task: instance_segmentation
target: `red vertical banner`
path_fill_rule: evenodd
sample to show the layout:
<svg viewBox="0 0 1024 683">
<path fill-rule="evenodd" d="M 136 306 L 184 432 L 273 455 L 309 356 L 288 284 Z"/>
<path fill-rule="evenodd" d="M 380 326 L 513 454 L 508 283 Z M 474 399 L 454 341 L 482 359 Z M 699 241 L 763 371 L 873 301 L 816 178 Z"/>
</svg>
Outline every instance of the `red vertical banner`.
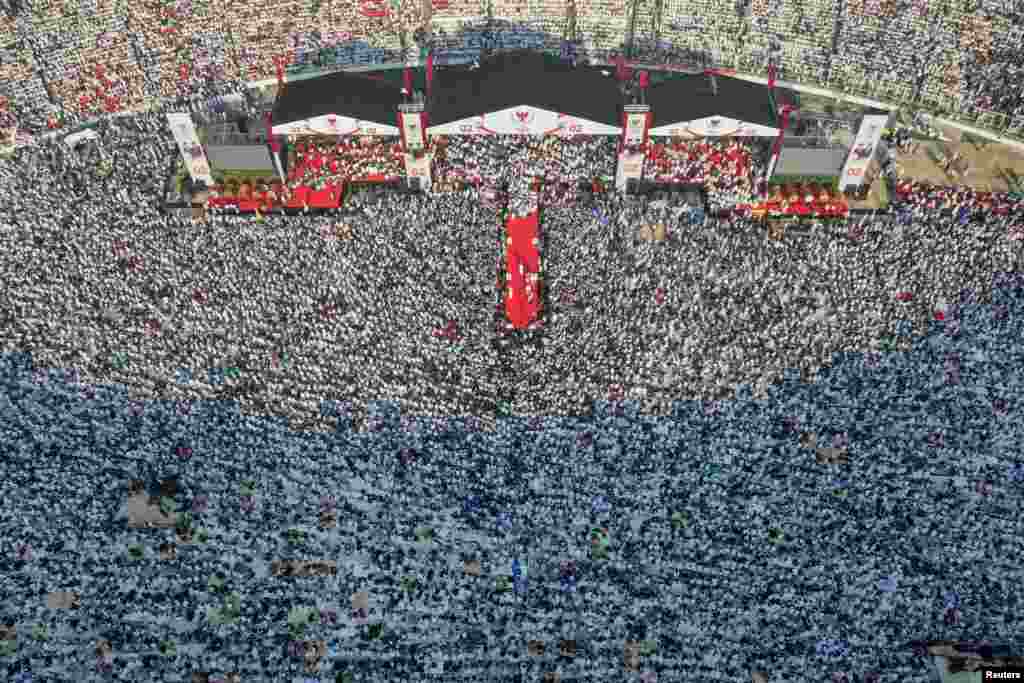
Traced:
<svg viewBox="0 0 1024 683">
<path fill-rule="evenodd" d="M 768 69 L 768 86 L 770 90 L 774 89 L 775 83 L 775 77 L 776 73 L 774 64 L 769 64 Z"/>
<path fill-rule="evenodd" d="M 772 156 L 775 156 L 779 154 L 785 133 L 786 129 L 787 129 L 790 116 L 791 108 L 788 104 L 782 108 L 782 119 L 780 123 L 780 128 L 779 133 L 772 151 Z"/>
<path fill-rule="evenodd" d="M 403 80 L 404 86 L 409 96 L 411 96 L 413 91 L 413 77 L 411 68 L 406 67 L 403 72 Z"/>
<path fill-rule="evenodd" d="M 408 153 L 409 151 L 405 127 L 404 115 L 402 111 L 398 109 L 397 116 L 397 120 L 402 146 L 403 153 Z"/>
<path fill-rule="evenodd" d="M 646 119 L 643 142 L 645 147 L 649 144 L 649 132 L 653 125 L 653 112 L 648 111 L 646 115 Z"/>
<path fill-rule="evenodd" d="M 433 78 L 434 58 L 433 52 L 430 52 L 426 58 L 425 76 L 427 92 L 427 96 L 429 97 Z"/>
<path fill-rule="evenodd" d="M 646 70 L 642 70 L 639 74 L 639 89 L 646 90 L 649 86 L 649 75 Z"/>
<path fill-rule="evenodd" d="M 623 112 L 622 117 L 622 134 L 620 137 L 620 141 L 618 149 L 619 155 L 624 151 L 626 145 L 625 145 L 628 133 L 628 127 L 629 123 L 628 116 L 629 116 L 627 112 Z"/>
</svg>

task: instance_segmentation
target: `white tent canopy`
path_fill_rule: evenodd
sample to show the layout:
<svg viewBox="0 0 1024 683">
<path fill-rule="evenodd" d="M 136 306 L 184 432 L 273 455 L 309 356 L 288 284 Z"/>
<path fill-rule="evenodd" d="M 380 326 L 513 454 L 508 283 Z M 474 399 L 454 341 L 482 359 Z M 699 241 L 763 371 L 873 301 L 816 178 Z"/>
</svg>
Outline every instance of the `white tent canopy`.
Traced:
<svg viewBox="0 0 1024 683">
<path fill-rule="evenodd" d="M 652 128 L 648 134 L 652 136 L 676 136 L 697 138 L 730 136 L 741 137 L 777 137 L 779 133 L 778 128 L 754 124 L 731 118 L 719 116 L 713 116 L 689 121 L 683 121 Z"/>
<path fill-rule="evenodd" d="M 562 136 L 579 135 L 598 135 L 613 136 L 621 134 L 621 127 L 609 125 L 561 113 L 529 106 L 517 106 L 430 127 L 427 133 L 434 135 L 525 135 L 535 136 L 556 135 Z"/>
<path fill-rule="evenodd" d="M 274 135 L 303 134 L 342 135 L 397 136 L 401 133 L 397 126 L 362 120 L 335 114 L 326 114 L 307 119 L 274 125 L 272 131 Z"/>
</svg>

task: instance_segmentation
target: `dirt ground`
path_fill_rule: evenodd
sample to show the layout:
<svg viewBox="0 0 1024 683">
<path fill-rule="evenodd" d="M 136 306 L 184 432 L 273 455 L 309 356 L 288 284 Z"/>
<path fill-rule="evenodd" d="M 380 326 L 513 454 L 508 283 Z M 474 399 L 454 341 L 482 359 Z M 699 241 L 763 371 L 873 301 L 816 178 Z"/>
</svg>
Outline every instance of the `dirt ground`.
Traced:
<svg viewBox="0 0 1024 683">
<path fill-rule="evenodd" d="M 964 142 L 957 128 L 938 126 L 949 142 L 935 141 L 920 141 L 915 152 L 909 155 L 897 153 L 897 167 L 901 176 L 943 185 L 960 184 L 984 191 L 1013 191 L 1003 175 L 1004 170 L 1009 169 L 1024 179 L 1024 153 L 1008 146 L 989 142 Z M 961 152 L 966 162 L 966 173 L 947 172 L 932 160 L 929 150 L 936 156 L 944 154 L 948 156 Z"/>
<path fill-rule="evenodd" d="M 886 197 L 884 183 L 882 180 L 876 180 L 870 187 L 867 197 L 863 200 L 850 200 L 848 203 L 851 210 L 882 210 L 887 208 L 892 199 L 891 197 Z"/>
</svg>

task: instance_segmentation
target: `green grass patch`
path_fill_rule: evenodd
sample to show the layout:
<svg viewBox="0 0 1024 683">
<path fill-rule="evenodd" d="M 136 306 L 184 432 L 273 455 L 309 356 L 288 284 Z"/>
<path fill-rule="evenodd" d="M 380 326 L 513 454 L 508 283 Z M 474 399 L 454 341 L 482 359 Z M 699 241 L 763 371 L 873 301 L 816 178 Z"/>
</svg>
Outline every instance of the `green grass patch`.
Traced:
<svg viewBox="0 0 1024 683">
<path fill-rule="evenodd" d="M 215 181 L 219 178 L 226 180 L 231 178 L 244 179 L 270 177 L 276 177 L 276 172 L 272 169 L 261 170 L 245 169 L 214 169 L 211 174 L 214 177 Z"/>
<path fill-rule="evenodd" d="M 769 191 L 777 187 L 789 184 L 817 184 L 821 186 L 832 190 L 838 193 L 839 176 L 791 175 L 793 176 L 777 175 L 772 177 L 768 184 Z"/>
</svg>

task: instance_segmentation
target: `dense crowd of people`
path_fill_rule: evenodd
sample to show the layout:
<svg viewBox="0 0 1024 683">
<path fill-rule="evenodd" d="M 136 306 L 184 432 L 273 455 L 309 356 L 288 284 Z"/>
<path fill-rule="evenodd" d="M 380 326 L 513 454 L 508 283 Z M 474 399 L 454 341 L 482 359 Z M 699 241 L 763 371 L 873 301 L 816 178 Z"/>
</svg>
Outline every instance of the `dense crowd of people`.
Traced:
<svg viewBox="0 0 1024 683">
<path fill-rule="evenodd" d="M 916 340 L 906 304 L 879 305 L 877 320 L 896 319 L 901 353 L 874 352 L 866 338 L 809 384 L 793 364 L 762 402 L 741 386 L 737 401 L 674 401 L 663 417 L 637 413 L 646 383 L 657 386 L 661 359 L 690 358 L 694 371 L 714 364 L 713 348 L 731 342 L 713 329 L 748 315 L 737 292 L 758 257 L 753 235 L 734 245 L 726 225 L 681 231 L 667 244 L 643 246 L 619 239 L 648 208 L 613 199 L 545 213 L 555 318 L 542 347 L 516 346 L 507 360 L 487 344 L 488 281 L 501 228 L 468 190 L 405 202 L 389 195 L 359 194 L 345 219 L 354 226 L 351 242 L 340 241 L 325 217 L 201 227 L 185 221 L 142 227 L 132 236 L 116 221 L 106 244 L 79 224 L 58 232 L 47 222 L 3 232 L 5 253 L 27 265 L 40 299 L 65 276 L 81 295 L 50 314 L 19 280 L 5 317 L 26 344 L 0 364 L 3 530 L 4 632 L 18 631 L 13 651 L 3 638 L 7 677 L 96 681 L 205 671 L 215 680 L 298 677 L 302 680 L 415 680 L 438 674 L 500 681 L 614 677 L 628 672 L 647 680 L 748 680 L 750 670 L 766 671 L 766 680 L 930 681 L 930 656 L 903 645 L 923 637 L 974 634 L 995 647 L 1017 643 L 1019 500 L 1024 471 L 1017 459 L 1024 280 L 986 269 L 1020 265 L 1020 251 L 982 230 L 966 274 L 943 249 L 972 237 L 954 224 L 947 239 L 922 221 L 896 238 L 896 226 L 874 221 L 859 235 L 764 248 L 775 257 L 753 272 L 780 294 L 848 296 L 823 279 L 844 257 L 866 282 L 847 303 L 868 316 L 867 287 L 922 260 L 918 285 L 941 269 L 952 294 Z M 77 303 L 140 304 L 141 278 L 90 296 L 91 277 L 112 277 L 107 246 L 167 285 L 168 309 L 184 294 L 197 309 L 221 300 L 229 315 L 200 314 L 210 332 L 164 317 L 161 344 L 136 334 L 141 353 L 115 376 L 94 377 L 75 347 L 90 344 L 82 328 L 67 333 L 47 315 L 87 324 L 94 315 Z M 186 373 L 165 384 L 157 355 L 181 353 L 194 370 L 217 362 L 218 348 L 202 353 L 205 338 L 242 346 L 268 316 L 294 332 L 267 371 L 244 362 L 241 382 L 258 375 L 265 391 Z M 125 528 L 127 494 L 134 481 L 183 516 L 174 530 Z M 336 561 L 333 575 L 291 579 L 271 575 L 277 560 L 294 557 Z M 285 422 L 264 417 L 282 406 L 301 413 L 315 406 L 334 429 L 297 435 Z M 619 383 L 582 418 L 567 417 L 566 397 L 603 390 L 610 374 Z M 674 365 L 677 398 L 713 379 Z M 537 411 L 489 423 L 480 417 L 500 401 Z M 342 289 L 333 301 L 301 280 L 315 282 L 333 267 Z M 78 610 L 47 609 L 55 590 L 78 592 Z M 192 273 L 158 266 L 161 253 L 190 259 Z M 785 353 L 815 331 L 804 327 L 788 338 L 777 329 Z M 443 340 L 422 331 L 454 319 L 456 334 Z M 821 464 L 821 452 L 843 453 L 853 467 Z M 793 267 L 792 287 L 771 280 L 772 268 Z M 301 310 L 284 297 L 301 289 L 316 297 Z M 219 282 L 216 290 L 193 291 L 189 276 Z M 747 309 L 771 308 L 748 286 Z M 303 640 L 324 640 L 323 655 L 310 657 Z M 708 255 L 708 264 L 676 258 L 680 250 Z M 834 324 L 817 320 L 824 349 Z M 212 618 L 234 603 L 234 618 Z M 240 399 L 249 418 L 223 399 Z"/>
<path fill-rule="evenodd" d="M 333 182 L 393 180 L 405 176 L 404 154 L 399 139 L 391 137 L 350 138 L 340 141 L 336 139 L 318 144 L 314 143 L 298 142 L 291 153 L 288 171 L 290 185 L 303 184 L 312 186 Z"/>
<path fill-rule="evenodd" d="M 580 137 L 482 136 L 445 136 L 435 141 L 434 176 L 437 182 L 448 187 L 455 181 L 485 188 L 499 188 L 510 178 L 529 177 L 540 181 L 557 201 L 560 185 L 575 189 L 582 184 L 592 183 L 596 179 L 609 180 L 614 177 L 616 168 L 618 139 L 611 136 Z"/>
<path fill-rule="evenodd" d="M 710 209 L 715 212 L 738 205 L 751 203 L 757 196 L 758 181 L 763 179 L 768 151 L 746 141 L 735 139 L 730 141 L 704 140 L 694 141 L 662 139 L 654 139 L 646 156 L 644 176 L 662 184 L 700 185 L 706 189 Z"/>
<path fill-rule="evenodd" d="M 435 46 L 438 51 L 515 48 L 559 49 L 559 41 L 544 38 L 561 34 L 561 17 L 568 13 L 575 17 L 578 56 L 605 59 L 624 50 L 628 27 L 615 2 L 583 2 L 555 7 L 497 3 L 494 26 L 477 26 L 488 15 L 485 5 L 435 0 L 429 8 L 417 0 L 388 3 L 371 0 L 342 8 L 318 1 L 262 8 L 258 20 L 240 20 L 235 8 L 217 3 L 102 0 L 77 6 L 43 7 L 32 1 L 10 6 L 3 16 L 0 94 L 12 99 L 22 129 L 39 130 L 55 119 L 66 126 L 110 111 L 135 111 L 156 99 L 187 95 L 219 81 L 274 79 L 281 69 L 315 66 L 325 68 L 397 62 Z M 806 5 L 757 0 L 739 11 L 731 0 L 704 0 L 666 8 L 658 41 L 645 39 L 646 29 L 634 35 L 634 56 L 649 62 L 671 61 L 736 68 L 761 74 L 773 62 L 777 77 L 921 105 L 1018 135 L 1024 126 L 1024 103 L 1020 100 L 1022 28 L 1011 7 L 968 9 L 955 4 L 942 8 L 919 0 L 909 3 L 820 0 Z"/>
<path fill-rule="evenodd" d="M 152 93 L 178 97 L 139 115 L 100 120 L 95 141 L 75 150 L 44 136 L 0 163 L 0 251 L 6 295 L 0 302 L 0 425 L 3 558 L 4 632 L 17 625 L 18 639 L 0 638 L 9 674 L 89 681 L 182 670 L 243 671 L 243 678 L 352 672 L 357 680 L 419 680 L 450 669 L 481 680 L 548 673 L 602 680 L 623 669 L 623 643 L 639 643 L 636 671 L 647 679 L 731 680 L 762 668 L 780 680 L 928 680 L 918 653 L 893 649 L 926 633 L 974 633 L 1015 642 L 1021 590 L 1010 559 L 1021 552 L 1017 510 L 1024 470 L 1015 457 L 1021 400 L 1015 350 L 1021 335 L 1022 216 L 1007 196 L 897 185 L 911 211 L 831 222 L 794 239 L 770 241 L 759 223 L 740 217 L 691 223 L 674 203 L 627 198 L 594 181 L 614 176 L 616 139 L 575 140 L 453 136 L 437 144 L 435 191 L 413 195 L 372 188 L 352 195 L 339 213 L 255 217 L 163 212 L 164 168 L 178 150 L 160 110 L 246 90 L 201 68 L 182 87 L 152 86 Z M 503 265 L 503 208 L 512 216 L 542 210 L 544 326 L 526 336 L 506 331 L 496 277 Z M 128 482 L 138 479 L 210 544 L 208 553 L 182 546 L 178 566 L 166 564 L 158 531 L 126 528 L 119 510 Z M 699 173 L 722 168 L 708 193 L 713 208 L 747 195 L 759 161 L 747 151 L 699 144 L 681 150 Z M 269 577 L 270 561 L 298 553 L 343 559 L 325 586 Z M 297 165 L 339 173 L 395 144 L 378 141 L 297 156 Z M 324 637 L 329 661 L 309 672 L 290 615 L 301 605 L 317 608 L 302 637 Z M 210 625 L 210 611 L 235 590 L 244 595 L 233 624 Z M 46 593 L 74 589 L 82 594 L 77 612 L 45 609 Z M 639 228 L 656 223 L 669 226 L 663 239 L 640 239 Z M 348 596 L 362 589 L 372 596 L 348 618 Z M 839 452 L 858 469 L 821 465 Z M 548 642 L 547 655 L 525 651 L 528 640 Z M 336 512 L 336 532 L 316 520 Z M 556 658 L 568 638 L 576 656 Z M 93 112 L 71 108 L 70 122 Z"/>
</svg>

